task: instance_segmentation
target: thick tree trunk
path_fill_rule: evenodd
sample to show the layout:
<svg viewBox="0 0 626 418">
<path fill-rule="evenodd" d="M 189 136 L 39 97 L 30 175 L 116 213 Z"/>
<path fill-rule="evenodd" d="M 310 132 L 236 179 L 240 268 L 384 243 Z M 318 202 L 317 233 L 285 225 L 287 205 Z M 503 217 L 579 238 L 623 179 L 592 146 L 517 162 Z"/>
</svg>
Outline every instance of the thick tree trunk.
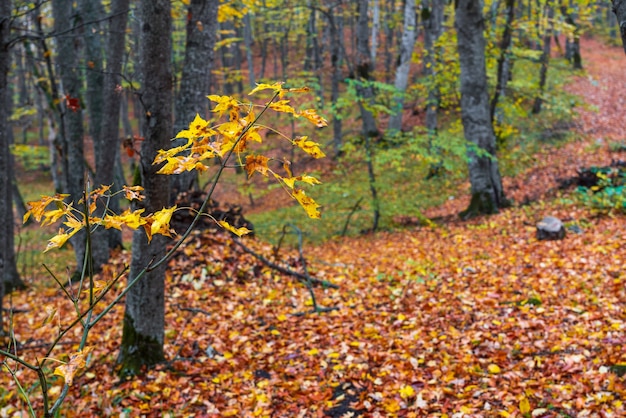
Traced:
<svg viewBox="0 0 626 418">
<path fill-rule="evenodd" d="M 412 55 L 417 35 L 417 21 L 415 1 L 410 0 L 405 2 L 403 30 L 399 57 L 398 58 L 394 85 L 397 93 L 396 102 L 394 105 L 394 113 L 390 118 L 387 131 L 391 133 L 401 131 L 404 102 L 404 97 L 408 84 L 409 75 Z"/>
<path fill-rule="evenodd" d="M 623 45 L 626 54 L 626 0 L 612 0 L 613 10 L 617 19 Z"/>
<path fill-rule="evenodd" d="M 142 0 L 139 4 L 141 24 L 139 69 L 141 73 L 142 99 L 141 119 L 145 138 L 141 146 L 140 171 L 145 200 L 141 203 L 147 213 L 153 213 L 164 208 L 169 202 L 169 180 L 167 176 L 155 174 L 159 167 L 153 166 L 152 162 L 158 150 L 167 148 L 170 144 L 172 128 L 172 108 L 171 35 L 172 23 L 170 5 L 170 0 Z M 151 366 L 163 360 L 164 324 L 164 296 L 165 264 L 146 273 L 127 294 L 126 299 L 122 341 L 118 361 L 121 365 L 120 374 L 124 376 L 138 374 L 143 366 Z M 143 268 L 165 256 L 166 238 L 157 235 L 149 244 L 144 230 L 137 230 L 133 236 L 132 256 L 129 279 L 134 279 Z"/>
<path fill-rule="evenodd" d="M 339 97 L 339 89 L 340 83 L 343 77 L 342 68 L 344 47 L 343 46 L 343 9 L 339 5 L 337 14 L 331 7 L 325 14 L 327 18 L 330 31 L 330 51 L 331 65 L 333 70 L 331 80 L 331 104 L 336 107 Z M 342 119 L 333 111 L 333 145 L 335 157 L 340 156 L 342 145 Z"/>
<path fill-rule="evenodd" d="M 488 214 L 495 213 L 506 204 L 497 160 L 495 154 L 495 136 L 491 122 L 485 58 L 484 20 L 482 12 L 482 0 L 459 0 L 456 7 L 455 22 L 461 73 L 460 78 L 461 104 L 462 121 L 466 140 L 472 143 L 468 153 L 469 161 L 469 173 L 472 196 L 470 206 L 461 215 L 464 219 L 481 214 Z"/>
<path fill-rule="evenodd" d="M 213 69 L 214 53 L 214 48 L 216 41 L 218 0 L 193 0 L 190 5 L 188 13 L 189 17 L 187 25 L 187 36 L 183 69 L 179 92 L 176 99 L 174 135 L 187 127 L 197 113 L 205 117 L 208 111 L 208 101 L 206 97 L 209 92 L 209 78 L 205 75 Z M 178 193 L 189 191 L 197 184 L 197 175 L 196 171 L 191 171 L 172 176 L 172 199 L 175 199 Z M 179 139 L 174 142 L 174 146 L 179 146 L 184 144 L 187 140 Z"/>
<path fill-rule="evenodd" d="M 252 19 L 249 11 L 244 17 L 244 42 L 246 53 L 246 58 L 248 69 L 248 77 L 249 85 L 252 89 L 256 84 L 256 79 L 254 69 L 253 55 L 252 48 L 253 42 L 253 38 Z"/>
<path fill-rule="evenodd" d="M 11 97 L 8 82 L 8 74 L 10 63 L 10 57 L 7 43 L 10 35 L 11 13 L 11 0 L 0 0 L 0 216 L 2 227 L 0 235 L 0 335 L 4 335 L 3 322 L 2 303 L 5 291 L 5 282 L 8 278 L 11 261 L 15 264 L 15 260 L 11 253 L 14 247 L 7 237 L 13 237 L 12 189 L 10 182 L 10 140 L 9 133 L 10 127 L 8 110 L 6 105 Z"/>
<path fill-rule="evenodd" d="M 106 54 L 107 62 L 105 76 L 100 80 L 102 92 L 100 115 L 101 119 L 100 128 L 93 133 L 94 147 L 96 152 L 95 159 L 96 167 L 95 186 L 106 185 L 113 185 L 113 191 L 117 191 L 124 185 L 115 180 L 115 168 L 119 155 L 120 142 L 119 144 L 120 107 L 123 100 L 122 93 L 117 87 L 121 82 L 121 73 L 125 50 L 125 36 L 129 6 L 129 0 L 112 0 L 111 5 L 111 13 L 108 23 L 108 37 Z M 99 269 L 109 258 L 109 250 L 114 246 L 121 245 L 121 234 L 113 228 L 107 230 L 103 228 L 95 230 L 92 239 L 92 251 L 95 269 Z M 113 211 L 119 210 L 119 199 L 114 198 L 109 209 Z M 102 215 L 105 208 L 99 205 L 97 215 Z"/>
<path fill-rule="evenodd" d="M 61 113 L 62 124 L 60 134 L 63 142 L 62 147 L 63 172 L 66 188 L 65 192 L 70 194 L 70 198 L 76 208 L 81 210 L 82 204 L 77 203 L 83 198 L 85 183 L 84 173 L 85 165 L 83 146 L 84 133 L 81 100 L 81 90 L 82 86 L 78 66 L 78 60 L 77 41 L 80 37 L 76 30 L 68 31 L 68 26 L 73 29 L 78 23 L 72 0 L 52 0 L 55 32 L 59 34 L 56 38 L 58 58 L 57 69 L 63 89 L 64 97 L 60 98 L 64 103 Z M 78 272 L 82 271 L 85 255 L 85 231 L 81 230 L 71 238 L 71 243 L 74 250 Z"/>
</svg>

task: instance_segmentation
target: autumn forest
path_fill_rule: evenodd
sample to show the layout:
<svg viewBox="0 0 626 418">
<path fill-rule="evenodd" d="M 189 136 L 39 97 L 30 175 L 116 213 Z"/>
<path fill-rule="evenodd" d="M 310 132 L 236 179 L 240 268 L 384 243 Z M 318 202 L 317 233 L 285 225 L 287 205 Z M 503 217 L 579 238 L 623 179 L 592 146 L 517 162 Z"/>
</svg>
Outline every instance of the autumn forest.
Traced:
<svg viewBox="0 0 626 418">
<path fill-rule="evenodd" d="M 626 81 L 626 0 L 527 0 L 0 0 L 0 416 L 5 417 L 484 417 L 626 417 L 626 235 Z"/>
</svg>

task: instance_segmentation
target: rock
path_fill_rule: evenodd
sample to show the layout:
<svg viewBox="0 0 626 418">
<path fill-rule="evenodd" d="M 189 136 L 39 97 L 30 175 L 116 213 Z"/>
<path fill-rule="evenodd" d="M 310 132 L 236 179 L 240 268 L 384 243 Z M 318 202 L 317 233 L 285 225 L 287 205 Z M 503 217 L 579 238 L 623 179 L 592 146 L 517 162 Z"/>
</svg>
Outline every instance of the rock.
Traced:
<svg viewBox="0 0 626 418">
<path fill-rule="evenodd" d="M 547 216 L 537 224 L 537 231 L 536 236 L 538 240 L 561 240 L 566 236 L 566 231 L 564 226 L 562 222 L 557 218 L 551 216 Z"/>
</svg>

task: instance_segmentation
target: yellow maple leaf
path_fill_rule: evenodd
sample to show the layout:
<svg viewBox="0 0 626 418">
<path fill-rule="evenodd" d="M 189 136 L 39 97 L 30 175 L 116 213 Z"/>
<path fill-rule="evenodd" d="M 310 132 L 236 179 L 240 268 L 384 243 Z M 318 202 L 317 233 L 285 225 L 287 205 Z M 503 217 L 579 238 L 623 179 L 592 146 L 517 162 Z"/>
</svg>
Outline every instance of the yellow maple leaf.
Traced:
<svg viewBox="0 0 626 418">
<path fill-rule="evenodd" d="M 232 114 L 233 109 L 238 112 L 239 108 L 239 104 L 232 96 L 209 95 L 208 98 L 212 101 L 218 103 L 212 111 L 219 114 L 220 117 L 227 111 Z"/>
<path fill-rule="evenodd" d="M 44 217 L 48 206 L 49 205 L 54 202 L 57 206 L 57 210 L 62 208 L 65 204 L 63 202 L 65 198 L 69 197 L 69 194 L 56 194 L 53 196 L 42 196 L 39 201 L 31 201 L 27 203 L 29 210 L 25 214 L 23 218 L 24 224 L 32 215 L 37 222 L 41 222 L 42 217 Z M 64 215 L 61 213 L 57 219 Z"/>
<path fill-rule="evenodd" d="M 276 82 L 278 83 L 271 84 L 261 83 L 257 83 L 256 87 L 248 93 L 248 95 L 252 95 L 259 91 L 270 89 L 274 91 L 275 92 L 279 92 L 283 91 L 282 85 L 285 83 L 281 82 Z"/>
<path fill-rule="evenodd" d="M 152 217 L 152 222 L 150 226 L 149 242 L 153 235 L 160 234 L 167 236 L 171 236 L 172 231 L 169 227 L 169 223 L 171 219 L 172 213 L 176 210 L 176 206 L 169 208 L 165 208 L 155 213 Z"/>
<path fill-rule="evenodd" d="M 44 252 L 44 253 L 52 249 L 62 247 L 67 241 L 76 231 L 68 233 L 69 232 L 65 232 L 61 229 L 58 234 L 48 240 L 48 243 Z"/>
<path fill-rule="evenodd" d="M 236 228 L 231 225 L 226 221 L 222 220 L 221 219 L 218 223 L 218 224 L 225 229 L 240 237 L 247 234 L 251 233 L 252 231 L 245 227 Z"/>
<path fill-rule="evenodd" d="M 60 366 L 55 369 L 53 374 L 61 376 L 64 378 L 65 382 L 68 386 L 71 386 L 75 375 L 78 370 L 85 367 L 86 363 L 86 358 L 88 354 L 92 351 L 93 347 L 85 347 L 84 349 L 79 351 L 75 353 L 70 354 L 69 361 L 65 364 Z"/>
<path fill-rule="evenodd" d="M 296 117 L 302 117 L 308 120 L 314 124 L 318 127 L 324 127 L 328 125 L 327 120 L 319 115 L 317 113 L 315 109 L 308 109 L 295 113 Z"/>
<path fill-rule="evenodd" d="M 103 219 L 102 223 L 107 229 L 114 228 L 120 230 L 122 225 L 125 225 L 132 229 L 136 229 L 140 226 L 146 224 L 146 220 L 141 217 L 141 215 L 146 209 L 139 209 L 131 212 L 130 209 L 126 209 L 122 214 L 118 215 L 111 215 L 107 214 Z"/>
<path fill-rule="evenodd" d="M 269 108 L 277 112 L 295 114 L 296 112 L 294 108 L 288 104 L 290 100 L 281 100 L 279 101 L 270 103 Z"/>
<path fill-rule="evenodd" d="M 307 214 L 310 218 L 320 218 L 322 213 L 317 209 L 321 206 L 315 202 L 311 197 L 307 196 L 305 192 L 301 189 L 293 189 L 292 195 L 300 204 L 305 210 Z"/>
<path fill-rule="evenodd" d="M 319 144 L 313 141 L 309 140 L 307 136 L 302 136 L 294 139 L 293 144 L 300 148 L 308 154 L 317 159 L 325 157 L 325 154 L 321 150 Z"/>
<path fill-rule="evenodd" d="M 267 177 L 269 168 L 268 165 L 269 158 L 261 155 L 246 155 L 245 169 L 248 174 L 249 179 L 253 174 L 254 172 L 258 172 Z"/>
<path fill-rule="evenodd" d="M 122 190 L 123 190 L 126 199 L 131 200 L 129 201 L 136 200 L 141 201 L 146 197 L 141 194 L 141 193 L 144 189 L 140 186 L 123 186 Z"/>
</svg>

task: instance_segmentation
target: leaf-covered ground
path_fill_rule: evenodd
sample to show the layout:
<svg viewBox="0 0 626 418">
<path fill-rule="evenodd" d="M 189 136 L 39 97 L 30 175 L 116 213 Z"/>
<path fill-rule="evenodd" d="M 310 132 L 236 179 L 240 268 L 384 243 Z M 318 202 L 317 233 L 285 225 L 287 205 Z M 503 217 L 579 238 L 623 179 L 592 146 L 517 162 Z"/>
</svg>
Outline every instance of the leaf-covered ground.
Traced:
<svg viewBox="0 0 626 418">
<path fill-rule="evenodd" d="M 90 366 L 76 376 L 63 416 L 148 416 L 323 417 L 375 416 L 454 417 L 529 416 L 611 417 L 626 416 L 626 384 L 612 366 L 626 362 L 626 285 L 624 236 L 626 224 L 624 217 L 597 216 L 575 204 L 571 195 L 557 190 L 558 179 L 572 176 L 579 167 L 607 163 L 621 155 L 609 153 L 609 141 L 626 141 L 622 111 L 626 94 L 623 71 L 626 61 L 621 50 L 585 38 L 583 51 L 587 72 L 570 87 L 600 111 L 581 110 L 579 121 L 580 141 L 537 155 L 538 167 L 506 183 L 508 194 L 519 202 L 527 197 L 537 202 L 469 222 L 450 221 L 439 226 L 372 235 L 331 242 L 318 247 L 305 248 L 309 273 L 338 285 L 339 289 L 315 287 L 318 304 L 338 309 L 320 314 L 297 315 L 311 309 L 307 289 L 294 279 L 261 266 L 223 234 L 197 234 L 170 264 L 167 294 L 166 363 L 136 379 L 120 382 L 113 372 L 120 337 L 123 306 L 118 306 L 93 332 L 88 345 L 95 346 Z M 74 313 L 57 289 L 34 288 L 12 296 L 17 350 L 30 361 L 43 354 L 42 347 Z M 536 241 L 534 224 L 548 214 L 580 228 L 561 241 Z M 0 416 L 12 416 L 24 410 L 8 373 L 0 374 Z M 451 215 L 465 207 L 467 202 L 456 198 L 428 215 Z M 290 268 L 303 272 L 297 254 L 281 251 L 275 259 L 286 261 Z M 55 359 L 72 352 L 78 333 L 51 354 Z M 271 247 L 248 240 L 246 244 L 272 259 Z M 36 377 L 18 368 L 17 376 L 28 389 Z M 121 269 L 128 256 L 121 254 L 105 276 Z M 57 310 L 56 319 L 40 328 L 51 307 Z M 59 380 L 49 389 L 53 399 L 61 389 Z"/>
</svg>

